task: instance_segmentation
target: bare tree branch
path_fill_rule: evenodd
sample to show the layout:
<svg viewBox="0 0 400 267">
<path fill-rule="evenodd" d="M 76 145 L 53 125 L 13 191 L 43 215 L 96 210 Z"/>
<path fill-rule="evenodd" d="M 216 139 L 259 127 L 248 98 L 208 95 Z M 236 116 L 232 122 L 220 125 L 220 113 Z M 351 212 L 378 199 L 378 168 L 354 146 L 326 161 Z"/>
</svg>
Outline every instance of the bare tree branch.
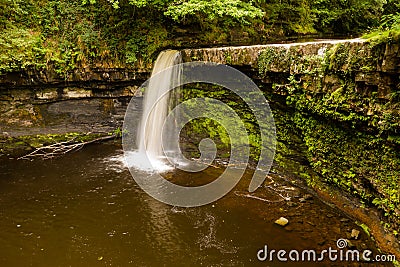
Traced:
<svg viewBox="0 0 400 267">
<path fill-rule="evenodd" d="M 32 152 L 26 155 L 19 157 L 18 160 L 33 160 L 34 158 L 51 159 L 64 155 L 70 152 L 79 150 L 84 146 L 90 144 L 110 140 L 116 138 L 115 134 L 110 136 L 100 137 L 89 141 L 83 142 L 76 142 L 75 140 L 77 137 L 72 138 L 71 140 L 57 143 L 37 148 Z"/>
</svg>

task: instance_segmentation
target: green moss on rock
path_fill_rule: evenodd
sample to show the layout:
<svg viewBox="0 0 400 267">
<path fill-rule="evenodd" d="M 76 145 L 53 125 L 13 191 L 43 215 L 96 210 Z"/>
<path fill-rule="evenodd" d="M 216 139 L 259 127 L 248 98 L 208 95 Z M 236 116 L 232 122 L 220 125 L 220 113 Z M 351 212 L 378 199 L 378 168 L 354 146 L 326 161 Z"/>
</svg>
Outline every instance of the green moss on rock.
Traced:
<svg viewBox="0 0 400 267">
<path fill-rule="evenodd" d="M 293 125 L 301 138 L 305 146 L 303 150 L 309 164 L 318 176 L 302 171 L 298 175 L 306 180 L 311 185 L 324 183 L 341 189 L 359 198 L 367 205 L 373 205 L 382 211 L 388 224 L 394 229 L 400 225 L 400 162 L 400 149 L 399 145 L 400 135 L 400 93 L 397 66 L 399 55 L 398 44 L 359 42 L 345 42 L 329 46 L 324 50 L 320 47 L 318 53 L 310 48 L 300 47 L 287 49 L 285 54 L 279 47 L 270 47 L 261 53 L 259 59 L 259 73 L 265 81 L 272 72 L 286 72 L 286 63 L 284 68 L 275 68 L 290 60 L 289 79 L 284 83 L 274 83 L 274 93 L 283 94 L 287 107 L 293 109 L 293 115 L 286 118 L 286 125 Z M 278 144 L 278 148 L 289 154 L 288 142 Z M 278 164 L 286 164 L 285 158 L 278 153 Z M 285 125 L 279 125 L 276 132 L 281 132 Z"/>
<path fill-rule="evenodd" d="M 27 154 L 37 148 L 57 143 L 66 142 L 72 142 L 81 143 L 90 141 L 98 138 L 104 135 L 99 134 L 85 133 L 81 133 L 71 132 L 73 133 L 57 134 L 52 134 L 32 135 L 15 137 L 5 136 L 0 136 L 0 157 L 9 157 L 13 158 L 22 156 Z"/>
</svg>

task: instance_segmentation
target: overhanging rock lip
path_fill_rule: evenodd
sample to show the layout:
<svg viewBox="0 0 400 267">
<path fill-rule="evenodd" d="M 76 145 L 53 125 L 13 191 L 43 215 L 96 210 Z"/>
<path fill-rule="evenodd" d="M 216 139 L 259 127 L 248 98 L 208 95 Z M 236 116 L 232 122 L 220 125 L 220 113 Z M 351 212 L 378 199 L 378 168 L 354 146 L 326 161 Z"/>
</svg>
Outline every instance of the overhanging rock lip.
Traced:
<svg viewBox="0 0 400 267">
<path fill-rule="evenodd" d="M 212 62 L 216 63 L 240 66 L 249 66 L 256 67 L 259 55 L 265 48 L 274 47 L 288 49 L 292 47 L 302 47 L 311 45 L 324 46 L 333 45 L 343 43 L 359 43 L 361 44 L 366 42 L 366 40 L 361 38 L 353 38 L 355 39 L 333 40 L 329 39 L 310 42 L 302 42 L 282 44 L 251 45 L 249 46 L 235 46 L 219 47 L 209 48 L 187 49 L 182 49 L 181 51 L 184 61 L 184 62 L 201 61 Z"/>
</svg>

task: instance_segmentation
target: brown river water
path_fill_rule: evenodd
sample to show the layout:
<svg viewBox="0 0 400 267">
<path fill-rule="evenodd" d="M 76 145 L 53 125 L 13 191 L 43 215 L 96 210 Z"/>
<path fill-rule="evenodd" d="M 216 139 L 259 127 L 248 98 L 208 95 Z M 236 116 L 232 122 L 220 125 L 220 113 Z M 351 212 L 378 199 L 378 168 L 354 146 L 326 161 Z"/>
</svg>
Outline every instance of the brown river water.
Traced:
<svg viewBox="0 0 400 267">
<path fill-rule="evenodd" d="M 3 161 L 0 166 L 0 266 L 386 266 L 375 263 L 337 261 L 307 262 L 280 262 L 276 257 L 271 261 L 259 261 L 257 257 L 259 250 L 267 246 L 269 250 L 315 250 L 319 252 L 330 247 L 337 250 L 337 239 L 348 238 L 353 229 L 360 231 L 359 238 L 350 240 L 356 250 L 370 249 L 374 254 L 378 253 L 376 245 L 354 221 L 336 209 L 325 204 L 289 179 L 274 172 L 256 192 L 250 194 L 246 191 L 252 174 L 248 172 L 238 185 L 225 197 L 209 205 L 193 208 L 174 207 L 161 203 L 147 195 L 134 181 L 131 175 L 121 162 L 123 152 L 117 144 L 90 145 L 81 150 L 53 160 L 18 161 L 14 160 Z M 200 173 L 173 172 L 166 176 L 173 181 L 193 185 L 210 181 L 219 175 L 223 169 L 212 167 Z M 289 220 L 289 225 L 282 227 L 273 222 L 282 216 Z"/>
</svg>

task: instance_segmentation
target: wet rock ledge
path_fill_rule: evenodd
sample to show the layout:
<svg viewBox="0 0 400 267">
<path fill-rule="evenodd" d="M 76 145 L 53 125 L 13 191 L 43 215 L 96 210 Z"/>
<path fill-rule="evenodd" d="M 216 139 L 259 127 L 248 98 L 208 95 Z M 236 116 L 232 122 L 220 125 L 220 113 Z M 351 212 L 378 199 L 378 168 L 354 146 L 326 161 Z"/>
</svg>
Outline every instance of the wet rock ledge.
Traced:
<svg viewBox="0 0 400 267">
<path fill-rule="evenodd" d="M 41 133 L 92 132 L 108 132 L 115 129 L 121 124 L 125 110 L 124 109 L 132 96 L 140 96 L 142 92 L 138 92 L 138 87 L 149 77 L 149 71 L 143 70 L 109 69 L 101 68 L 77 70 L 62 77 L 51 70 L 38 72 L 31 70 L 5 74 L 0 76 L 0 122 L 0 131 L 12 136 Z"/>
</svg>

